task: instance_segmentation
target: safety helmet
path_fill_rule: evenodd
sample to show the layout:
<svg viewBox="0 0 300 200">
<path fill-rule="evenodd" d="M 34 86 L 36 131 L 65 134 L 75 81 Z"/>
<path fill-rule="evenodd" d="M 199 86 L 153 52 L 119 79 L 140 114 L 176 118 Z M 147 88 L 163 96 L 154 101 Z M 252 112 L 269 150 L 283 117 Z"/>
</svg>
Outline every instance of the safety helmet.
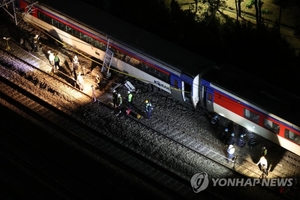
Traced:
<svg viewBox="0 0 300 200">
<path fill-rule="evenodd" d="M 150 101 L 146 100 L 145 99 L 145 103 L 148 103 Z"/>
<path fill-rule="evenodd" d="M 231 135 L 233 138 L 235 134 L 233 133 Z"/>
<path fill-rule="evenodd" d="M 113 90 L 114 93 L 116 93 L 116 90 Z"/>
<path fill-rule="evenodd" d="M 128 95 L 129 94 L 132 92 L 128 91 Z"/>
<path fill-rule="evenodd" d="M 225 128 L 225 132 L 228 132 L 228 128 Z"/>
<path fill-rule="evenodd" d="M 122 95 L 119 94 L 116 96 L 120 97 Z"/>
</svg>

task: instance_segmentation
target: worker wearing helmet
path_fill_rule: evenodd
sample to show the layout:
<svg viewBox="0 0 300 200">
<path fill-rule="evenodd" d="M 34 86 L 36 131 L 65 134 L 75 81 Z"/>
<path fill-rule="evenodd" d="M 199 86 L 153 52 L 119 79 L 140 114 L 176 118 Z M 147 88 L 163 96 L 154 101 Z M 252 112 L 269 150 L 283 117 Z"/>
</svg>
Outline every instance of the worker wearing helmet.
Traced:
<svg viewBox="0 0 300 200">
<path fill-rule="evenodd" d="M 117 94 L 117 105 L 119 113 L 121 113 L 122 102 L 122 98 L 121 94 Z"/>
<path fill-rule="evenodd" d="M 127 101 L 129 109 L 132 109 L 132 105 L 133 95 L 129 90 L 128 92 Z"/>
<path fill-rule="evenodd" d="M 262 153 L 261 151 L 262 156 L 265 156 L 266 158 L 267 152 L 267 148 L 264 146 L 262 149 Z"/>
<path fill-rule="evenodd" d="M 221 131 L 219 135 L 219 139 L 223 142 L 226 143 L 226 140 L 228 136 L 228 133 L 229 131 L 227 127 L 222 131 Z"/>
<path fill-rule="evenodd" d="M 116 108 L 117 106 L 117 97 L 118 99 L 117 95 L 118 95 L 115 89 L 113 92 L 113 107 Z"/>
<path fill-rule="evenodd" d="M 152 112 L 153 108 L 151 103 L 147 100 L 145 100 L 145 111 L 147 115 L 147 118 L 150 119 Z"/>
<path fill-rule="evenodd" d="M 244 138 L 244 134 L 241 134 L 239 138 L 238 138 L 236 142 L 237 146 L 242 147 L 244 147 L 246 143 L 245 142 Z"/>
<path fill-rule="evenodd" d="M 228 139 L 226 144 L 228 145 L 232 145 L 235 144 L 236 140 L 235 138 L 235 134 L 233 133 L 231 133 L 231 135 Z"/>
</svg>

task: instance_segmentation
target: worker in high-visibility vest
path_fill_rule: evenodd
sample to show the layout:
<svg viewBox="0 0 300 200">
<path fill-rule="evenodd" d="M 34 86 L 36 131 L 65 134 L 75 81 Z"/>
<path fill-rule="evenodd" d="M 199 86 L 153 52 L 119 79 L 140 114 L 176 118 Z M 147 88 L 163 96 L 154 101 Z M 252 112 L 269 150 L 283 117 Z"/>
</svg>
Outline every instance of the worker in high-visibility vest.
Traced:
<svg viewBox="0 0 300 200">
<path fill-rule="evenodd" d="M 133 109 L 132 108 L 133 104 L 132 106 L 133 95 L 129 90 L 128 92 L 127 101 L 129 109 Z"/>
</svg>

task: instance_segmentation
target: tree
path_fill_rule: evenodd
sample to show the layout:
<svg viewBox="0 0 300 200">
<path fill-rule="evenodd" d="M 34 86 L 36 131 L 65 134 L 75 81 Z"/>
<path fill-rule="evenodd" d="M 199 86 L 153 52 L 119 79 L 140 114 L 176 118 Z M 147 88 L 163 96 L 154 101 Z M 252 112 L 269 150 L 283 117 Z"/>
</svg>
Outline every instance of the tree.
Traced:
<svg viewBox="0 0 300 200">
<path fill-rule="evenodd" d="M 241 18 L 241 4 L 242 0 L 235 0 L 236 11 L 237 17 L 237 21 L 240 16 Z"/>
<path fill-rule="evenodd" d="M 257 28 L 261 28 L 260 27 L 262 21 L 262 19 L 261 12 L 262 14 L 261 10 L 262 4 L 261 0 L 254 0 L 254 5 L 256 13 L 255 11 L 255 13 Z"/>
<path fill-rule="evenodd" d="M 286 8 L 288 4 L 288 0 L 273 0 L 273 3 L 279 7 L 279 13 L 278 18 L 275 23 L 276 27 L 278 30 L 278 32 L 280 32 L 281 20 L 282 13 L 282 9 L 285 9 Z"/>
</svg>

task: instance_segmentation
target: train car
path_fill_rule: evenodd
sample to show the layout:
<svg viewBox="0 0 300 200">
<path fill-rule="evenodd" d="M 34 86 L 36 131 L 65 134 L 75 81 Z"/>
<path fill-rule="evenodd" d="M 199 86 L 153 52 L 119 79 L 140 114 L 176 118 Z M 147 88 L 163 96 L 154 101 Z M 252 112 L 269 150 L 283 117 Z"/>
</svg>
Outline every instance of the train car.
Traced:
<svg viewBox="0 0 300 200">
<path fill-rule="evenodd" d="M 96 8 L 77 0 L 71 2 L 55 0 L 42 0 L 35 4 L 31 12 L 26 12 L 26 9 L 30 2 L 25 0 L 20 0 L 20 10 L 24 10 L 24 20 L 37 26 L 47 31 L 60 40 L 98 59 L 103 61 L 108 48 L 113 54 L 111 65 L 116 69 L 126 72 L 132 76 L 151 84 L 171 94 L 176 99 L 188 106 L 196 107 L 199 101 L 199 90 L 200 72 L 206 68 L 214 65 L 213 62 L 181 48 L 175 45 L 121 20 L 105 13 Z"/>
<path fill-rule="evenodd" d="M 65 1 L 51 0 L 42 0 L 34 5 L 33 12 L 24 12 L 24 19 L 29 22 L 47 31 L 60 40 L 100 60 L 104 59 L 107 48 L 113 53 L 112 66 L 116 69 L 123 71 L 143 81 L 151 84 L 169 93 L 185 105 L 195 107 L 199 105 L 208 112 L 217 114 L 244 127 L 285 148 L 290 151 L 300 155 L 300 124 L 297 115 L 300 110 L 298 104 L 299 98 L 288 94 L 248 75 L 230 67 L 214 68 L 215 63 L 183 49 L 149 33 L 105 13 L 80 1 L 75 0 L 70 3 Z M 25 0 L 19 0 L 20 9 L 25 11 L 30 2 Z"/>
<path fill-rule="evenodd" d="M 200 91 L 201 104 L 203 108 L 212 113 L 215 113 L 240 125 L 250 130 L 300 156 L 300 120 L 298 116 L 300 112 L 300 105 L 299 107 L 300 98 L 272 86 L 245 73 L 231 67 L 221 67 L 221 68 L 210 71 L 203 75 L 200 85 Z"/>
</svg>

